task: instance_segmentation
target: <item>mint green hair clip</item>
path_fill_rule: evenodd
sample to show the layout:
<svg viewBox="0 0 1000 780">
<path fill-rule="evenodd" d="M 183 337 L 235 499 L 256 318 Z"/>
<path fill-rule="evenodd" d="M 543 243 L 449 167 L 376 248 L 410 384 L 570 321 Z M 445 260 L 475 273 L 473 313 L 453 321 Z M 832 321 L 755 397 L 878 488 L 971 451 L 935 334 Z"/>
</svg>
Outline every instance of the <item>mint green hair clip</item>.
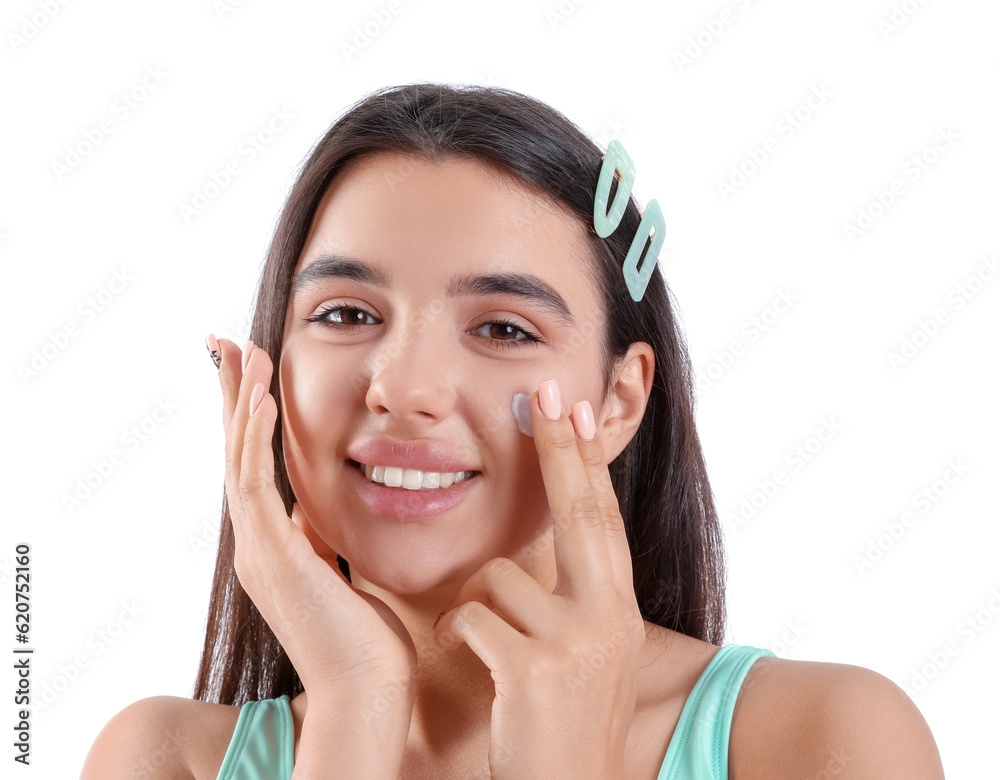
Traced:
<svg viewBox="0 0 1000 780">
<path fill-rule="evenodd" d="M 619 225 L 624 215 L 636 173 L 635 165 L 623 146 L 616 138 L 609 143 L 602 163 L 595 194 L 593 218 L 595 231 L 602 239 L 610 236 Z M 665 222 L 659 204 L 652 198 L 647 205 L 623 265 L 623 274 L 632 298 L 636 302 L 641 300 L 654 270 L 665 236 Z M 608 200 L 615 171 L 620 177 L 614 200 L 608 209 Z M 647 252 L 643 255 L 646 243 L 652 239 Z M 641 260 L 642 268 L 638 268 Z"/>
</svg>

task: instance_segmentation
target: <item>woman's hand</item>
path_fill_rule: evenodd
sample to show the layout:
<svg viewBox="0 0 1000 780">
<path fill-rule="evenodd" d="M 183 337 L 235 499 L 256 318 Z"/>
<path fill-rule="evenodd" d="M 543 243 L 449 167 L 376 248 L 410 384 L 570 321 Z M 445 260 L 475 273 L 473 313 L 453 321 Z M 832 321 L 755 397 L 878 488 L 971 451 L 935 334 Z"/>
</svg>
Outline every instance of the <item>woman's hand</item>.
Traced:
<svg viewBox="0 0 1000 780">
<path fill-rule="evenodd" d="M 583 415 L 594 419 L 587 401 L 573 408 L 573 422 L 562 411 L 556 382 L 543 383 L 530 399 L 533 433 L 552 516 L 557 582 L 551 594 L 509 558 L 493 558 L 470 577 L 436 626 L 435 641 L 447 650 L 466 643 L 491 670 L 496 692 L 492 708 L 490 761 L 491 778 L 620 778 L 624 777 L 625 745 L 637 701 L 639 661 L 646 633 L 632 584 L 632 563 L 626 535 L 599 437 L 589 441 L 578 438 L 575 427 L 584 425 Z M 536 398 L 548 389 L 549 407 L 560 414 L 554 422 L 543 414 Z"/>
<path fill-rule="evenodd" d="M 368 726 L 388 708 L 394 711 L 413 703 L 413 683 L 417 660 L 413 640 L 395 613 L 377 597 L 354 588 L 339 569 L 336 553 L 318 538 L 296 501 L 290 519 L 274 482 L 272 439 L 278 411 L 274 397 L 268 392 L 274 367 L 268 353 L 249 342 L 247 359 L 231 340 L 219 340 L 222 356 L 219 372 L 224 400 L 223 420 L 226 433 L 226 493 L 235 536 L 235 568 L 239 581 L 287 652 L 308 694 L 309 706 L 351 706 L 353 720 L 365 719 L 366 707 L 371 716 L 364 725 Z M 251 414 L 251 401 L 260 403 Z"/>
</svg>

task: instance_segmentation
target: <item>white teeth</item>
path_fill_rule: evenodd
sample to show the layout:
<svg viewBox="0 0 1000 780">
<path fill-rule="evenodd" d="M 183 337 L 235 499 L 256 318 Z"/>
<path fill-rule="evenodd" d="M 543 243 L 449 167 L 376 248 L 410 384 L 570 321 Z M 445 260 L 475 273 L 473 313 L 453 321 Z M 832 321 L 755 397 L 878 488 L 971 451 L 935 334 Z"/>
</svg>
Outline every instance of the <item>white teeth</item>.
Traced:
<svg viewBox="0 0 1000 780">
<path fill-rule="evenodd" d="M 401 487 L 412 490 L 446 488 L 469 477 L 470 472 L 441 473 L 437 472 L 424 472 L 414 469 L 405 469 L 398 467 L 374 466 L 363 463 L 363 471 L 368 480 L 390 487 Z"/>
</svg>

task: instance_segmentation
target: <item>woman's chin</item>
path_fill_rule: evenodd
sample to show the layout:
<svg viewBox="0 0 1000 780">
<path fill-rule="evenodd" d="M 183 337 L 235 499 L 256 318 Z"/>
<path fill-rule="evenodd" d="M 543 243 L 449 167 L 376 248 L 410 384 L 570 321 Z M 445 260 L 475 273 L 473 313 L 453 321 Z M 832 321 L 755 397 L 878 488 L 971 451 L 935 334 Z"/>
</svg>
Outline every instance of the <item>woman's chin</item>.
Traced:
<svg viewBox="0 0 1000 780">
<path fill-rule="evenodd" d="M 361 580 L 385 591 L 401 596 L 412 596 L 420 594 L 431 594 L 435 591 L 452 591 L 460 587 L 478 567 L 462 566 L 452 555 L 445 561 L 437 561 L 414 554 L 412 550 L 402 550 L 400 555 L 384 554 L 375 561 L 359 561 L 351 566 L 352 584 L 359 586 Z"/>
</svg>

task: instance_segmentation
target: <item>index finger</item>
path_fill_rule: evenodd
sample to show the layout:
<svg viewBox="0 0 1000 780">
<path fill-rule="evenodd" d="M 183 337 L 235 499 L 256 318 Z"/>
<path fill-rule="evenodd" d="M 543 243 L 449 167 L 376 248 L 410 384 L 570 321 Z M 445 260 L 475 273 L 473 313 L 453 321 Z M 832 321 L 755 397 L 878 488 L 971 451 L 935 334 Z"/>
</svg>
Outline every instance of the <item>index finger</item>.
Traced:
<svg viewBox="0 0 1000 780">
<path fill-rule="evenodd" d="M 238 396 L 243 373 L 242 366 L 245 350 L 241 351 L 235 343 L 227 339 L 218 339 L 217 342 L 221 351 L 218 374 L 223 396 L 223 420 L 224 430 L 228 438 L 230 424 L 238 400 Z M 246 346 L 252 350 L 252 342 L 248 341 Z"/>
<path fill-rule="evenodd" d="M 619 594 L 634 593 L 632 561 L 630 548 L 617 496 L 612 483 L 601 436 L 595 435 L 589 441 L 578 437 L 577 445 L 602 515 L 609 558 L 616 589 Z M 573 404 L 572 417 L 578 420 L 580 414 L 587 414 L 593 421 L 593 410 L 587 400 Z"/>
<path fill-rule="evenodd" d="M 578 437 L 571 420 L 562 410 L 558 387 L 555 380 L 547 380 L 529 397 L 533 432 L 547 498 L 552 515 L 557 578 L 555 592 L 570 592 L 580 599 L 596 599 L 607 592 L 607 578 L 611 570 L 603 513 L 594 488 L 578 447 Z M 543 412 L 539 403 L 541 393 L 546 395 L 547 405 L 558 410 L 558 418 L 552 421 Z"/>
</svg>

